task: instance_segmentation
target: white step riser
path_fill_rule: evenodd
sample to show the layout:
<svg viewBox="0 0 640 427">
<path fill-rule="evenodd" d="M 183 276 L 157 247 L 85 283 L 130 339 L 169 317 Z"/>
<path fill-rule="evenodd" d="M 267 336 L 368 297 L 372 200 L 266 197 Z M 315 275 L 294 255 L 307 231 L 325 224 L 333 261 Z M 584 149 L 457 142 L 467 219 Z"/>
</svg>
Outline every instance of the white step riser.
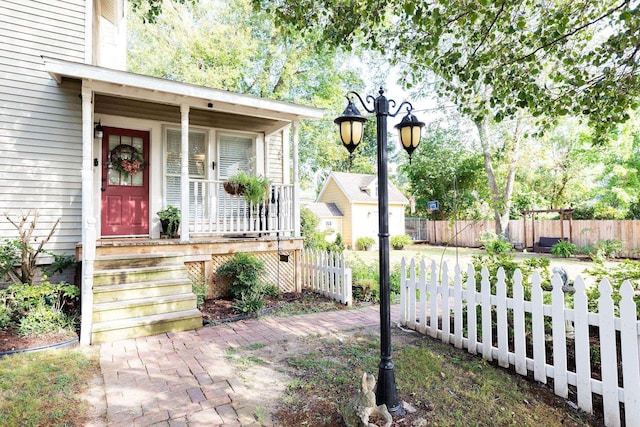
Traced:
<svg viewBox="0 0 640 427">
<path fill-rule="evenodd" d="M 94 291 L 94 304 L 119 301 L 128 301 L 133 299 L 157 297 L 181 294 L 192 292 L 192 285 L 189 283 L 183 283 L 179 284 L 156 286 L 137 287 L 129 289 L 115 289 L 111 290 L 107 288 L 98 292 Z"/>
<path fill-rule="evenodd" d="M 188 280 L 188 273 L 184 267 L 165 267 L 155 268 L 151 267 L 138 270 L 118 270 L 108 271 L 110 270 L 99 271 L 94 274 L 94 287 L 109 285 L 145 282 L 160 282 L 164 280 L 174 279 L 178 279 L 182 278 Z"/>
</svg>

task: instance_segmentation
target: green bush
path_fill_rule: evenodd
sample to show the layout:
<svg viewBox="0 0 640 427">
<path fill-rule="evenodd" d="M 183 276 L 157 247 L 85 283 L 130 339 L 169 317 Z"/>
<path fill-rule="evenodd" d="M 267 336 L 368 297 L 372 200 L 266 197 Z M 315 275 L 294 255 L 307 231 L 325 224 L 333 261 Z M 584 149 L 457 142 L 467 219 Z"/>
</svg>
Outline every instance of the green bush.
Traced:
<svg viewBox="0 0 640 427">
<path fill-rule="evenodd" d="M 598 257 L 604 257 L 605 259 L 616 258 L 621 250 L 623 245 L 623 241 L 615 239 L 604 240 L 598 241 L 596 245 Z"/>
<path fill-rule="evenodd" d="M 64 282 L 53 284 L 45 279 L 40 285 L 33 285 L 17 283 L 4 290 L 0 291 L 0 329 L 6 329 L 16 324 L 20 335 L 29 335 L 57 331 L 64 329 L 73 331 L 75 327 L 76 312 L 80 294 L 79 288 Z"/>
<path fill-rule="evenodd" d="M 393 236 L 390 238 L 390 242 L 392 247 L 397 250 L 401 250 L 402 249 L 406 246 L 410 245 L 412 241 L 410 236 L 405 234 L 406 235 L 399 235 Z"/>
<path fill-rule="evenodd" d="M 243 292 L 255 291 L 259 291 L 262 287 L 260 276 L 266 272 L 264 262 L 258 259 L 254 255 L 246 253 L 239 252 L 234 255 L 232 259 L 228 261 L 218 268 L 217 274 L 230 278 L 231 282 L 229 286 L 229 292 L 233 298 L 240 298 Z"/>
<path fill-rule="evenodd" d="M 577 253 L 578 249 L 577 245 L 576 245 L 565 240 L 560 240 L 551 247 L 551 253 L 556 256 L 560 256 L 566 258 Z"/>
<path fill-rule="evenodd" d="M 603 263 L 596 263 L 594 268 L 586 270 L 588 274 L 594 277 L 596 281 L 594 285 L 589 287 L 586 291 L 587 295 L 589 312 L 598 312 L 598 300 L 600 293 L 598 286 L 602 279 L 607 278 L 612 287 L 612 298 L 614 305 L 616 315 L 619 315 L 619 304 L 621 300 L 621 296 L 619 292 L 622 284 L 625 280 L 629 280 L 635 291 L 634 301 L 636 302 L 637 315 L 640 319 L 640 262 L 626 259 L 611 267 L 609 266 L 605 267 Z"/>
<path fill-rule="evenodd" d="M 217 274 L 231 278 L 231 282 L 229 286 L 229 292 L 234 300 L 233 305 L 234 309 L 242 313 L 257 313 L 264 308 L 265 304 L 264 299 L 265 295 L 277 292 L 277 287 L 265 285 L 260 278 L 266 271 L 264 262 L 258 259 L 252 254 L 237 252 L 233 258 L 218 268 Z"/>
<path fill-rule="evenodd" d="M 57 332 L 74 329 L 74 318 L 65 314 L 64 312 L 56 307 L 41 304 L 28 311 L 26 315 L 22 316 L 19 321 L 18 330 L 18 334 L 22 336 L 30 336 Z"/>
<path fill-rule="evenodd" d="M 265 306 L 265 302 L 263 296 L 260 292 L 244 292 L 237 298 L 233 301 L 232 307 L 237 311 L 244 314 L 252 314 L 260 312 Z"/>
<path fill-rule="evenodd" d="M 483 246 L 488 254 L 500 254 L 510 252 L 514 249 L 511 244 L 504 235 L 498 235 L 491 231 L 487 231 L 481 235 L 478 239 L 479 243 Z"/>
<path fill-rule="evenodd" d="M 368 250 L 375 244 L 375 240 L 371 237 L 365 236 L 361 237 L 359 237 L 356 241 L 356 246 L 358 250 Z"/>
</svg>

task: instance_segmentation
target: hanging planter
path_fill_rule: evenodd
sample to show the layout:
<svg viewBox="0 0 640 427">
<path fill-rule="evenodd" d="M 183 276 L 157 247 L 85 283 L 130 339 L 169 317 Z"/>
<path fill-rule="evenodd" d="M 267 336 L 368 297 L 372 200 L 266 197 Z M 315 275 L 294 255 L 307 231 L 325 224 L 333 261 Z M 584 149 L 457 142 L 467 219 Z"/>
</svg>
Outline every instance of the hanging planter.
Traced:
<svg viewBox="0 0 640 427">
<path fill-rule="evenodd" d="M 134 176 L 141 171 L 147 166 L 141 153 L 136 148 L 131 145 L 125 144 L 120 144 L 110 151 L 110 163 L 112 169 L 124 174 L 126 176 Z"/>
<path fill-rule="evenodd" d="M 244 172 L 240 172 L 232 177 L 227 181 L 222 184 L 227 194 L 244 196 L 245 200 L 250 203 L 255 205 L 260 204 L 268 200 L 270 184 L 269 180 L 267 178 L 260 176 L 251 176 Z"/>
</svg>

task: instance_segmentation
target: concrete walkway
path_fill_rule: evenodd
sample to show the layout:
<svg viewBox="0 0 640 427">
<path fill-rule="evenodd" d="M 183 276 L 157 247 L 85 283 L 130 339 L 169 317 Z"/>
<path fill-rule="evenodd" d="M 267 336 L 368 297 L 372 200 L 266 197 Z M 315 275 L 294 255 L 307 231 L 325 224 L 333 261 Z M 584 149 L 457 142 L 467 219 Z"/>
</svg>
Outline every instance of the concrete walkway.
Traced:
<svg viewBox="0 0 640 427">
<path fill-rule="evenodd" d="M 156 335 L 104 344 L 100 345 L 100 364 L 104 380 L 107 426 L 259 426 L 253 415 L 255 408 L 243 395 L 246 389 L 242 382 L 235 377 L 234 370 L 224 356 L 224 352 L 230 348 L 247 346 L 258 343 L 271 343 L 290 340 L 310 335 L 318 335 L 379 325 L 379 305 L 358 309 L 344 310 L 287 317 L 266 317 L 207 327 L 192 331 Z M 399 306 L 392 306 L 392 325 L 399 319 Z"/>
</svg>

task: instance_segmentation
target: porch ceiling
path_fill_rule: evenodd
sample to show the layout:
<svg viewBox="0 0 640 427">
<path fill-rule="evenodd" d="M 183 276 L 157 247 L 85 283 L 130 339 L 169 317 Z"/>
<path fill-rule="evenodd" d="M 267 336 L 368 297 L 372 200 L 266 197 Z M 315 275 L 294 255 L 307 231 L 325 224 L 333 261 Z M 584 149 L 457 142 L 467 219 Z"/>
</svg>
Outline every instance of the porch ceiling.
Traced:
<svg viewBox="0 0 640 427">
<path fill-rule="evenodd" d="M 143 119 L 156 120 L 180 125 L 181 117 L 179 105 L 171 105 L 97 94 L 94 99 L 94 110 L 96 114 L 106 114 Z M 274 120 L 263 118 L 222 112 L 213 110 L 191 109 L 189 113 L 189 125 L 255 132 L 264 132 L 270 129 L 286 126 L 289 122 L 281 120 Z"/>
</svg>

